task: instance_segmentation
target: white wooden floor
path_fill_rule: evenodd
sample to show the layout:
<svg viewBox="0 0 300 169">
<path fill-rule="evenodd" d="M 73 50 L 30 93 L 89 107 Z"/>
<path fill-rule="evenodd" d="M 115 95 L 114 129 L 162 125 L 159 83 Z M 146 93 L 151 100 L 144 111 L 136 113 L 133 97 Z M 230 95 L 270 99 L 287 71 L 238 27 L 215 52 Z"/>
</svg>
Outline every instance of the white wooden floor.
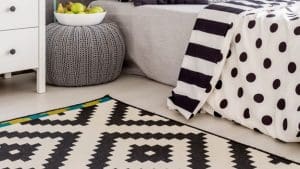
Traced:
<svg viewBox="0 0 300 169">
<path fill-rule="evenodd" d="M 196 117 L 190 121 L 186 121 L 177 113 L 168 110 L 166 106 L 166 100 L 170 93 L 171 87 L 157 83 L 147 79 L 140 77 L 128 75 L 123 75 L 117 80 L 109 84 L 88 87 L 74 88 L 65 88 L 49 86 L 47 88 L 47 93 L 43 94 L 35 94 L 35 78 L 33 74 L 30 74 L 13 76 L 13 79 L 0 79 L 0 121 L 7 120 L 13 118 L 32 114 L 56 108 L 64 107 L 99 98 L 107 94 L 108 94 L 115 98 L 127 103 L 159 114 L 214 133 L 264 150 L 272 153 L 279 154 L 285 157 L 299 161 L 300 155 L 300 144 L 284 144 L 274 140 L 266 136 L 256 133 L 251 130 L 238 126 L 229 121 L 212 117 L 208 115 L 201 115 Z"/>
</svg>

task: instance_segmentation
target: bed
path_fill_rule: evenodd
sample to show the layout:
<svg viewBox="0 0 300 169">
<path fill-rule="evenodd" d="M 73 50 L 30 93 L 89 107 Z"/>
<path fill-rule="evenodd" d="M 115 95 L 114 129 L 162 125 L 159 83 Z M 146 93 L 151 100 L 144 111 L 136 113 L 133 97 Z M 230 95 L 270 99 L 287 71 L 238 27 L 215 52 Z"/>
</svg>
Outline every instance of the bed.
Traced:
<svg viewBox="0 0 300 169">
<path fill-rule="evenodd" d="M 147 6 L 135 7 L 130 3 L 123 3 L 108 0 L 92 2 L 92 5 L 103 5 L 108 11 L 109 15 L 106 19 L 118 22 L 127 42 L 128 66 L 132 68 L 132 73 L 139 73 L 160 82 L 176 86 L 167 102 L 169 109 L 178 111 L 187 119 L 193 118 L 198 112 L 208 113 L 217 117 L 225 118 L 285 142 L 300 142 L 300 81 L 299 72 L 300 59 L 298 54 L 300 41 L 300 2 L 289 0 L 236 0 L 206 5 Z"/>
<path fill-rule="evenodd" d="M 170 109 L 179 111 L 186 119 L 192 118 L 201 110 L 217 117 L 225 118 L 285 142 L 300 142 L 300 71 L 299 67 L 300 63 L 299 51 L 300 37 L 300 1 L 280 0 L 250 0 L 232 1 L 209 5 L 199 12 L 181 67 L 177 83 L 167 103 Z"/>
<path fill-rule="evenodd" d="M 131 3 L 122 3 L 115 0 L 102 0 L 98 1 L 95 1 L 90 4 L 91 6 L 100 5 L 104 7 L 108 12 L 108 16 L 106 17 L 106 21 L 113 21 L 118 23 L 125 37 L 127 48 L 126 71 L 130 73 L 144 75 L 156 81 L 170 85 L 175 85 L 177 80 L 181 64 L 192 29 L 196 18 L 199 11 L 205 7 L 205 5 L 149 5 L 136 7 Z"/>
</svg>

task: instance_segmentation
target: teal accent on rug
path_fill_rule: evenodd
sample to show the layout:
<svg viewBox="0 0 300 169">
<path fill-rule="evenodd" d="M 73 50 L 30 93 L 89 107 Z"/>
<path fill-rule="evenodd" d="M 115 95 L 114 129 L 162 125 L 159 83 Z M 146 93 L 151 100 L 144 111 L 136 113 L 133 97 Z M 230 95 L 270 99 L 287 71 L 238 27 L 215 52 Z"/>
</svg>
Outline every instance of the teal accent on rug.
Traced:
<svg viewBox="0 0 300 169">
<path fill-rule="evenodd" d="M 72 106 L 56 109 L 48 111 L 35 114 L 22 117 L 14 119 L 1 122 L 0 123 L 0 128 L 1 128 L 15 124 L 26 122 L 44 117 L 56 114 L 62 113 L 73 110 L 80 109 L 85 107 L 89 107 L 97 104 L 106 102 L 112 99 L 111 97 L 107 95 L 99 99 L 94 100 L 79 104 L 74 105 Z"/>
</svg>

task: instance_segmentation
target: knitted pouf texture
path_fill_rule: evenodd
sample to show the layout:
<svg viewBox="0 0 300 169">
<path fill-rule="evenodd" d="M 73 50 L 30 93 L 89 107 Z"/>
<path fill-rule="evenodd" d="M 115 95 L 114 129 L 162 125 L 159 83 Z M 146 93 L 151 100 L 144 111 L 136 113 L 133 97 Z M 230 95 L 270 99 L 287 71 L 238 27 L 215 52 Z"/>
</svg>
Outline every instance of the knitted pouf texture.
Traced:
<svg viewBox="0 0 300 169">
<path fill-rule="evenodd" d="M 47 25 L 47 83 L 50 84 L 60 86 L 82 86 L 99 84 L 108 82 L 114 80 L 120 75 L 125 55 L 125 44 L 117 25 L 114 23 L 106 23 L 90 26 L 66 26 L 55 23 Z"/>
</svg>

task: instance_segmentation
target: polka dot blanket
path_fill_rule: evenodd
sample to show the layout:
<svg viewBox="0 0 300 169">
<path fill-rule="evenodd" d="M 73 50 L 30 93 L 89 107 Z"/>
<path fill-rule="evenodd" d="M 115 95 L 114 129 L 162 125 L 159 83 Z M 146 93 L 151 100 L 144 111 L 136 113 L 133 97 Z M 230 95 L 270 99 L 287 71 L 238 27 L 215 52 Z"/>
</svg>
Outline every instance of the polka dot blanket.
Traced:
<svg viewBox="0 0 300 169">
<path fill-rule="evenodd" d="M 300 21 L 299 17 L 300 9 L 300 2 L 296 1 L 274 0 L 249 0 L 245 1 L 232 1 L 210 5 L 200 12 L 197 18 L 183 62 L 177 84 L 168 100 L 168 108 L 179 111 L 185 118 L 190 119 L 199 112 L 207 112 L 215 116 L 228 119 L 286 142 L 300 142 Z"/>
</svg>

